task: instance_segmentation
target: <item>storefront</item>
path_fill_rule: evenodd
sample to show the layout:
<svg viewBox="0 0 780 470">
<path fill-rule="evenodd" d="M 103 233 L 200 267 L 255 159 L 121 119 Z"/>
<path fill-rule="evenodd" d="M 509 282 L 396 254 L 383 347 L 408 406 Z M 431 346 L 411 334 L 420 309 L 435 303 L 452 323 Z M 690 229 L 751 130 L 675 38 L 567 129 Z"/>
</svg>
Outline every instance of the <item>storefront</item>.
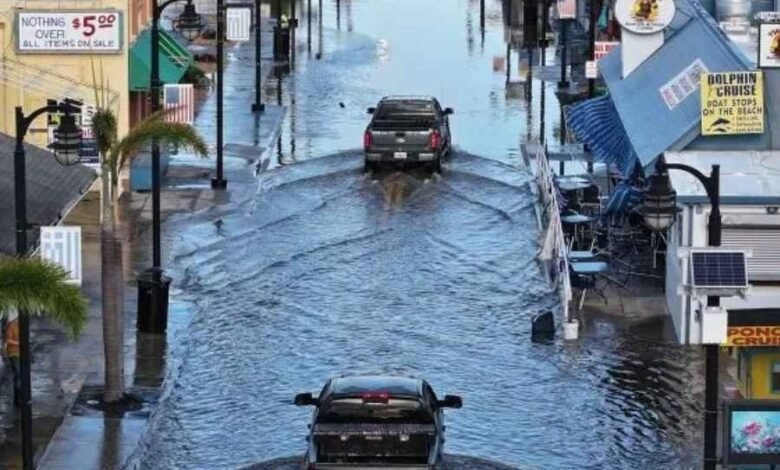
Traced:
<svg viewBox="0 0 780 470">
<path fill-rule="evenodd" d="M 780 399 L 780 309 L 730 309 L 728 324 L 728 346 L 736 348 L 737 368 L 737 377 L 741 394 L 746 399 Z"/>
</svg>

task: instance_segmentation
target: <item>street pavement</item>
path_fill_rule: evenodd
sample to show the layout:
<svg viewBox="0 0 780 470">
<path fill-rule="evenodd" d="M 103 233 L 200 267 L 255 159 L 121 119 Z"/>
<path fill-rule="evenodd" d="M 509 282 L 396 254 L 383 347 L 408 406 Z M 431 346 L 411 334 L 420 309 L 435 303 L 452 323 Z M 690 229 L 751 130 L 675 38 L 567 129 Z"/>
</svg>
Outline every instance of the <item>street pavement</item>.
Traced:
<svg viewBox="0 0 780 470">
<path fill-rule="evenodd" d="M 71 342 L 65 333 L 44 320 L 35 319 L 31 322 L 34 429 L 34 442 L 38 469 L 119 469 L 136 447 L 159 395 L 160 388 L 167 373 L 165 340 L 158 337 L 136 334 L 135 325 L 137 294 L 134 278 L 151 264 L 151 198 L 149 193 L 128 193 L 123 196 L 120 209 L 123 238 L 123 255 L 125 271 L 125 380 L 129 393 L 145 401 L 135 409 L 122 414 L 103 412 L 95 407 L 103 380 L 102 333 L 100 292 L 99 193 L 92 190 L 65 219 L 64 225 L 82 226 L 83 290 L 89 301 L 89 318 L 84 333 L 77 341 Z M 200 161 L 185 154 L 173 155 L 162 195 L 161 215 L 164 222 L 176 214 L 213 209 L 250 194 L 255 181 L 256 164 L 274 144 L 284 117 L 284 107 L 269 105 L 260 117 L 252 116 L 250 105 L 254 100 L 254 89 L 243 84 L 254 83 L 254 43 L 227 49 L 225 81 L 231 95 L 226 94 L 225 175 L 231 184 L 226 192 L 214 192 L 209 185 L 215 163 L 214 158 Z M 21 468 L 20 450 L 21 438 L 17 411 L 12 408 L 10 384 L 0 366 L 0 470 Z M 198 110 L 195 125 L 212 146 L 215 139 L 215 93 L 212 89 Z M 188 320 L 188 305 L 177 300 L 175 290 L 171 295 L 169 334 Z M 271 72 L 271 36 L 264 32 L 263 79 Z M 166 233 L 163 226 L 163 238 L 167 240 L 176 235 Z"/>
</svg>

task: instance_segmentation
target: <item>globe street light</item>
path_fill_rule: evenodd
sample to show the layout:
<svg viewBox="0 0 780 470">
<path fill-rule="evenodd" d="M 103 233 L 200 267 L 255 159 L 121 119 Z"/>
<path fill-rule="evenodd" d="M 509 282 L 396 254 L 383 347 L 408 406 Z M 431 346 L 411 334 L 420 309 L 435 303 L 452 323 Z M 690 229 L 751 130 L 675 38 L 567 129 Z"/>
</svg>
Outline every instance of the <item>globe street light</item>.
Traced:
<svg viewBox="0 0 780 470">
<path fill-rule="evenodd" d="M 674 224 L 676 209 L 670 209 L 676 206 L 676 195 L 669 182 L 668 169 L 682 170 L 696 177 L 704 187 L 711 206 L 708 223 L 708 246 L 717 247 L 721 245 L 722 225 L 720 209 L 720 165 L 712 165 L 710 176 L 706 176 L 694 167 L 681 164 L 666 164 L 662 154 L 656 161 L 656 174 L 651 177 L 650 186 L 642 212 L 649 228 L 662 231 Z M 704 445 L 704 470 L 715 470 L 717 465 L 717 427 L 719 392 L 718 387 L 719 355 L 719 344 L 705 344 L 705 414 Z M 720 296 L 710 295 L 707 299 L 707 307 L 716 307 L 720 305 Z"/>
<path fill-rule="evenodd" d="M 167 311 L 168 305 L 167 288 L 171 280 L 163 274 L 161 267 L 161 223 L 160 208 L 161 172 L 159 144 L 155 138 L 152 142 L 152 261 L 153 266 L 138 277 L 139 298 L 137 315 L 138 319 L 138 328 L 142 333 L 163 334 L 167 327 Z M 159 22 L 163 10 L 168 6 L 182 0 L 168 0 L 159 5 L 154 1 L 151 31 L 151 56 L 150 79 L 151 108 L 152 114 L 161 110 L 160 97 L 162 85 L 159 69 Z M 184 37 L 191 40 L 199 36 L 203 25 L 200 16 L 196 12 L 191 0 L 187 0 L 184 10 L 180 15 L 175 24 Z"/>
<path fill-rule="evenodd" d="M 33 121 L 43 113 L 63 113 L 58 127 L 54 133 L 54 142 L 51 146 L 55 152 L 55 157 L 61 164 L 74 164 L 78 158 L 81 137 L 80 130 L 76 127 L 74 114 L 79 112 L 78 108 L 69 103 L 62 102 L 39 108 L 26 117 L 21 106 L 15 107 L 16 143 L 14 154 L 15 201 L 16 231 L 16 252 L 21 257 L 25 256 L 27 251 L 26 176 L 24 139 Z M 24 312 L 18 312 L 20 344 L 20 393 L 22 444 L 22 462 L 24 470 L 33 470 L 32 409 L 30 355 L 29 328 L 29 316 Z"/>
</svg>

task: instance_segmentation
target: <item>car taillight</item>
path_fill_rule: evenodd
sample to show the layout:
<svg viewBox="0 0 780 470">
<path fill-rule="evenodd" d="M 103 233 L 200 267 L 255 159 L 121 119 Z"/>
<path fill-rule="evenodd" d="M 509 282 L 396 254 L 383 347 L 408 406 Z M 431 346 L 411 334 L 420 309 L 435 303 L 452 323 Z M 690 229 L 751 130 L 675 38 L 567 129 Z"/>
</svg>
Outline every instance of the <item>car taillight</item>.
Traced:
<svg viewBox="0 0 780 470">
<path fill-rule="evenodd" d="M 364 149 L 369 149 L 372 145 L 372 137 L 371 132 L 367 130 L 364 134 L 364 142 L 363 140 L 364 145 Z"/>
<path fill-rule="evenodd" d="M 441 136 L 439 132 L 435 131 L 431 133 L 430 138 L 430 146 L 433 150 L 437 150 L 439 147 L 441 143 Z"/>
<path fill-rule="evenodd" d="M 388 392 L 367 392 L 362 395 L 362 399 L 364 403 L 387 403 L 389 400 L 389 396 Z"/>
</svg>

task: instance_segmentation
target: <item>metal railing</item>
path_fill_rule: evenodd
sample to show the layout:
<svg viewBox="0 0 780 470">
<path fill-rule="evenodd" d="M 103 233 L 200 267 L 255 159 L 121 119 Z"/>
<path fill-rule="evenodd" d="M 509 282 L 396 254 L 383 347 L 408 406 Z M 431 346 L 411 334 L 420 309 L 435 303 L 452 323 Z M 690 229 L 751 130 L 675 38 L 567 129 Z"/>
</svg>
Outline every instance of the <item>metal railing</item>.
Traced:
<svg viewBox="0 0 780 470">
<path fill-rule="evenodd" d="M 539 254 L 540 260 L 548 262 L 547 268 L 551 268 L 552 276 L 548 275 L 548 279 L 557 284 L 560 298 L 563 317 L 566 321 L 570 321 L 570 302 L 572 298 L 572 290 L 569 272 L 568 249 L 560 217 L 559 194 L 554 182 L 554 174 L 549 165 L 545 147 L 541 145 L 537 145 L 536 155 L 532 162 L 537 185 L 539 190 L 539 197 L 542 208 L 542 219 L 546 227 L 543 240 L 542 248 Z"/>
</svg>

